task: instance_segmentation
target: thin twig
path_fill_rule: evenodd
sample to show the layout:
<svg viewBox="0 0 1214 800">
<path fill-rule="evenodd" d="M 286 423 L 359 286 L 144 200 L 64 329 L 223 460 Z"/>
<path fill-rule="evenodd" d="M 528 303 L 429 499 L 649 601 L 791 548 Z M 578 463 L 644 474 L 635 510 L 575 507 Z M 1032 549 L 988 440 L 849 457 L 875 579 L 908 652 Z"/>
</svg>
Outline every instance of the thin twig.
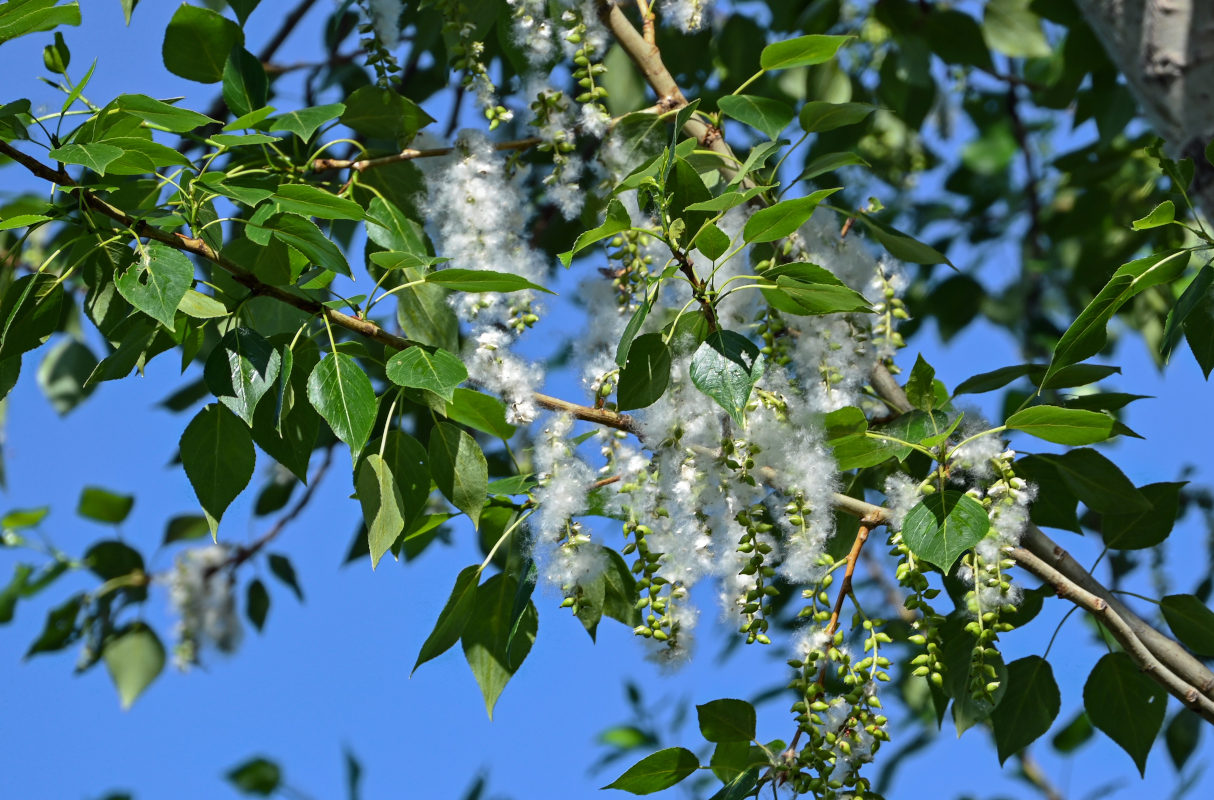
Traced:
<svg viewBox="0 0 1214 800">
<path fill-rule="evenodd" d="M 315 159 L 312 163 L 312 169 L 318 171 L 349 168 L 359 172 L 376 167 L 421 158 L 447 156 L 457 151 L 454 146 L 421 150 L 412 148 L 407 148 L 395 154 L 368 159 L 351 160 L 347 159 L 323 158 Z M 527 137 L 527 138 L 494 144 L 493 148 L 498 151 L 524 150 L 541 144 L 544 140 L 539 137 Z"/>
<path fill-rule="evenodd" d="M 845 598 L 851 595 L 853 578 L 854 574 L 862 549 L 868 538 L 871 528 L 880 524 L 875 517 L 863 519 L 859 527 L 851 548 L 846 558 L 845 570 L 825 633 L 827 642 L 832 640 L 839 627 L 839 622 Z M 818 676 L 818 685 L 823 686 L 825 682 L 827 664 L 824 663 Z"/>
</svg>

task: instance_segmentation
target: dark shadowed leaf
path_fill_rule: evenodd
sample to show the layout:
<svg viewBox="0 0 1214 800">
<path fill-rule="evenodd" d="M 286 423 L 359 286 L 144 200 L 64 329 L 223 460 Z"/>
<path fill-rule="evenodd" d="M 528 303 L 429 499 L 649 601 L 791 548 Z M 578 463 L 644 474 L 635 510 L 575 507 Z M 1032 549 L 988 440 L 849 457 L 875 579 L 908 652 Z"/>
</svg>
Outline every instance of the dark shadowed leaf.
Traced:
<svg viewBox="0 0 1214 800">
<path fill-rule="evenodd" d="M 1099 660 L 1086 681 L 1083 693 L 1085 710 L 1092 724 L 1106 734 L 1131 756 L 1141 773 L 1145 773 L 1146 758 L 1163 723 L 1167 702 L 1167 694 L 1164 688 L 1143 674 L 1129 656 L 1124 652 L 1108 653 Z"/>
<path fill-rule="evenodd" d="M 1000 762 L 1019 752 L 1048 731 L 1058 713 L 1060 706 L 1060 694 L 1049 663 L 1039 656 L 1028 656 L 1007 664 L 1007 689 L 999 703 L 990 715 Z"/>
</svg>

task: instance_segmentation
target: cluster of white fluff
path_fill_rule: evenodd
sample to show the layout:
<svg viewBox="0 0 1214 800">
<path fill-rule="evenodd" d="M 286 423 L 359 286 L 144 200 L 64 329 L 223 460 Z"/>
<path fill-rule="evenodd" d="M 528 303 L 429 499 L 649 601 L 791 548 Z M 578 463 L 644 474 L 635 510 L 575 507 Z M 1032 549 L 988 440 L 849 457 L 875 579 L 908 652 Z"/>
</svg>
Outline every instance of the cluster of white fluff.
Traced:
<svg viewBox="0 0 1214 800">
<path fill-rule="evenodd" d="M 700 29 L 704 25 L 706 15 L 710 10 L 714 0 L 664 0 L 660 4 L 663 18 L 685 33 L 691 33 Z"/>
<path fill-rule="evenodd" d="M 197 652 L 201 646 L 209 644 L 226 653 L 234 652 L 239 646 L 243 631 L 236 608 L 231 575 L 219 569 L 229 558 L 229 548 L 223 545 L 213 545 L 184 551 L 177 557 L 173 571 L 168 576 L 170 602 L 179 619 L 176 628 L 176 634 L 179 641 L 177 666 L 185 671 L 196 660 Z"/>
<path fill-rule="evenodd" d="M 384 47 L 390 49 L 396 46 L 400 37 L 399 21 L 403 8 L 401 0 L 366 0 L 366 7 L 377 38 Z"/>
<path fill-rule="evenodd" d="M 512 35 L 516 44 L 525 51 L 530 65 L 534 67 L 545 67 L 555 56 L 558 49 L 555 27 L 547 17 L 547 0 L 506 0 L 512 9 L 513 17 Z"/>
<path fill-rule="evenodd" d="M 456 144 L 460 157 L 424 164 L 428 190 L 424 214 L 434 227 L 433 236 L 438 252 L 449 259 L 447 267 L 512 273 L 539 284 L 545 280 L 545 258 L 526 241 L 529 203 L 521 186 L 522 174 L 508 177 L 504 158 L 482 132 L 463 131 Z M 508 293 L 454 293 L 451 301 L 458 317 L 469 326 L 465 361 L 472 381 L 501 396 L 508 406 L 510 422 L 529 422 L 536 413 L 532 395 L 542 381 L 542 370 L 509 352 L 515 337 L 509 324 L 521 309 L 531 309 L 535 298 L 531 291 Z"/>
</svg>

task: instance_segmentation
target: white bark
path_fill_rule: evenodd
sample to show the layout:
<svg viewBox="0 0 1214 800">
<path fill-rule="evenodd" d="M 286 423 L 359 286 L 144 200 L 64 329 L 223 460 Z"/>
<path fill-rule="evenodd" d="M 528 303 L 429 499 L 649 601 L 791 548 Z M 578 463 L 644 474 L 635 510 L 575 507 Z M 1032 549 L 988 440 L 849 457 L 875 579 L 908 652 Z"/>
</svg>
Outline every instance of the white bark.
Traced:
<svg viewBox="0 0 1214 800">
<path fill-rule="evenodd" d="M 1196 169 L 1195 191 L 1206 216 L 1214 219 L 1214 170 L 1204 157 L 1204 149 L 1214 136 L 1214 0 L 1076 0 L 1077 6 L 1099 39 L 1113 62 L 1123 74 L 1144 115 L 1164 141 L 1171 156 L 1192 158 Z"/>
</svg>

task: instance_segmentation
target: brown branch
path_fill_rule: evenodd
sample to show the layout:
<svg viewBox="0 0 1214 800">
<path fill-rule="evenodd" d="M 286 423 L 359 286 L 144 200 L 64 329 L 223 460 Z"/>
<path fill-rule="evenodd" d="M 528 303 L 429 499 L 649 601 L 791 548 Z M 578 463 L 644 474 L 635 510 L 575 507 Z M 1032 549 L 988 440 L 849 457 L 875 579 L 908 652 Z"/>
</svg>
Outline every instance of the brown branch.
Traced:
<svg viewBox="0 0 1214 800">
<path fill-rule="evenodd" d="M 407 148 L 395 154 L 369 159 L 350 160 L 346 159 L 320 158 L 313 160 L 311 168 L 316 171 L 349 168 L 359 172 L 367 169 L 420 158 L 445 156 L 456 152 L 456 147 L 443 147 L 423 150 Z M 498 151 L 523 150 L 541 144 L 544 140 L 539 137 L 530 137 L 522 139 L 494 144 L 494 149 Z"/>
<path fill-rule="evenodd" d="M 389 332 L 373 321 L 341 312 L 325 306 L 318 301 L 260 281 L 254 274 L 210 246 L 200 238 L 162 231 L 112 205 L 78 184 L 62 169 L 52 169 L 0 140 L 0 153 L 19 163 L 36 176 L 79 193 L 82 200 L 87 206 L 127 228 L 134 234 L 198 256 L 220 267 L 255 295 L 270 297 L 311 315 L 320 317 L 332 324 L 397 350 L 407 349 L 416 343 Z M 630 432 L 635 431 L 631 417 L 607 410 L 592 408 L 537 393 L 532 398 L 542 407 L 571 414 L 576 418 Z"/>
</svg>

